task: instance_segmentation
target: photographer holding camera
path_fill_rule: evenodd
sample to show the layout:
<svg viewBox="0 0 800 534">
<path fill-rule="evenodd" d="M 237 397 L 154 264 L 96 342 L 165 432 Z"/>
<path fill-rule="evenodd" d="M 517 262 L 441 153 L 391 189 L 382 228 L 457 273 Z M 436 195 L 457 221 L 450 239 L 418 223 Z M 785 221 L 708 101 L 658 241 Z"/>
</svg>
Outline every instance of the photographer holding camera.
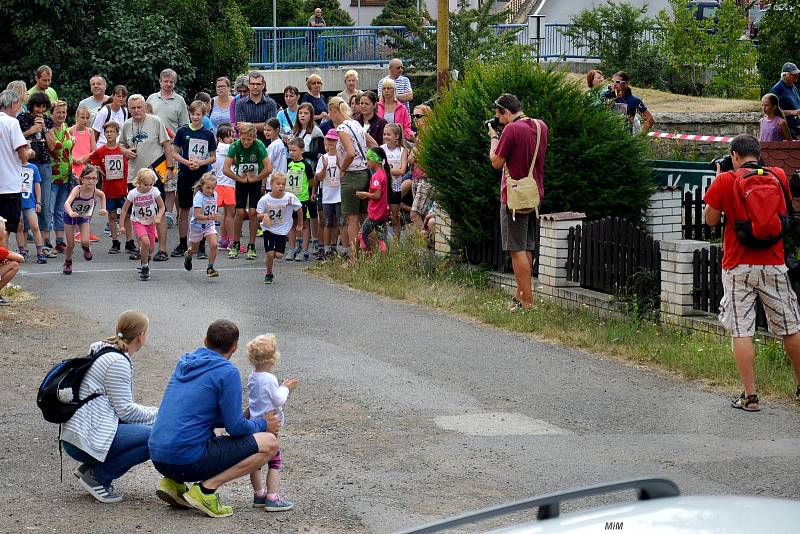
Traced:
<svg viewBox="0 0 800 534">
<path fill-rule="evenodd" d="M 745 391 L 732 401 L 732 407 L 746 411 L 760 411 L 755 380 L 755 349 L 753 341 L 756 325 L 756 297 L 761 300 L 767 317 L 770 331 L 775 335 L 783 337 L 784 349 L 794 368 L 797 383 L 796 396 L 800 401 L 800 310 L 796 296 L 792 288 L 784 258 L 784 235 L 788 226 L 791 204 L 789 183 L 782 169 L 775 167 L 764 167 L 759 163 L 760 149 L 758 139 L 744 133 L 734 138 L 730 147 L 731 170 L 723 170 L 719 159 L 717 163 L 717 176 L 705 194 L 705 219 L 707 224 L 714 226 L 720 223 L 722 212 L 726 215 L 723 247 L 722 274 L 724 296 L 720 304 L 720 321 L 732 336 L 732 349 Z"/>
<path fill-rule="evenodd" d="M 500 216 L 502 248 L 510 253 L 517 286 L 513 307 L 528 309 L 532 304 L 532 281 L 533 253 L 536 246 L 538 213 L 532 209 L 523 211 L 518 210 L 513 213 L 509 210 L 507 183 L 509 179 L 519 180 L 532 174 L 538 189 L 538 199 L 543 198 L 544 161 L 547 148 L 548 129 L 543 120 L 525 118 L 518 98 L 506 92 L 493 103 L 495 118 L 486 123 L 490 141 L 489 156 L 494 169 L 503 169 L 500 194 Z"/>
</svg>

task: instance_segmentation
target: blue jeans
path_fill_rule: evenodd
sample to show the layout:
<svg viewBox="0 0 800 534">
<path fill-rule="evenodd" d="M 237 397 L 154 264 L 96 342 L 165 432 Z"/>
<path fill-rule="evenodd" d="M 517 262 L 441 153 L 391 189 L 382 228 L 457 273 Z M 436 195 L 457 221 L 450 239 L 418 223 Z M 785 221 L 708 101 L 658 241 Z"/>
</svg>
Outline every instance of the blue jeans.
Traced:
<svg viewBox="0 0 800 534">
<path fill-rule="evenodd" d="M 74 445 L 70 443 L 62 441 L 63 447 L 69 456 L 78 461 L 92 466 L 92 475 L 100 484 L 109 485 L 114 480 L 119 478 L 133 467 L 150 459 L 148 442 L 152 428 L 152 425 L 132 424 L 120 423 L 104 462 L 99 461 Z"/>
<path fill-rule="evenodd" d="M 42 208 L 38 216 L 38 221 L 40 229 L 43 233 L 43 237 L 48 238 L 46 232 L 52 231 L 52 212 L 49 208 L 50 204 L 52 168 L 51 163 L 41 164 L 35 163 L 41 177 L 41 202 Z"/>
<path fill-rule="evenodd" d="M 64 231 L 64 214 L 65 210 L 64 205 L 69 195 L 71 188 L 70 183 L 62 184 L 51 182 L 48 210 L 50 219 L 52 223 L 52 229 L 56 231 Z"/>
</svg>

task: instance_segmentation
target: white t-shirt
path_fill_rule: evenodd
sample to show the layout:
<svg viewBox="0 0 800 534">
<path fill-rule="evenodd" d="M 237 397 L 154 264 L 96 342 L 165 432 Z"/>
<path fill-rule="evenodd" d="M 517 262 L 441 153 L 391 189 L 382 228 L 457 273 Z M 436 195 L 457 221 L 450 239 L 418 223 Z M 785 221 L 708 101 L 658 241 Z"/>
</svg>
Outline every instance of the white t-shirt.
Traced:
<svg viewBox="0 0 800 534">
<path fill-rule="evenodd" d="M 279 384 L 277 378 L 272 374 L 268 372 L 260 372 L 252 371 L 248 379 L 248 400 L 249 404 L 250 420 L 261 417 L 272 410 L 276 410 L 282 425 L 284 422 L 283 407 L 288 398 L 290 392 L 288 388 Z"/>
<path fill-rule="evenodd" d="M 287 235 L 291 229 L 293 222 L 292 216 L 293 212 L 302 208 L 302 204 L 293 193 L 285 192 L 282 198 L 278 199 L 272 197 L 271 193 L 266 194 L 259 200 L 256 210 L 258 214 L 268 213 L 271 223 L 268 227 L 262 220 L 261 227 L 262 229 L 276 235 Z"/>
<path fill-rule="evenodd" d="M 200 208 L 203 216 L 212 216 L 216 215 L 218 209 L 217 204 L 217 195 L 216 190 L 211 197 L 204 195 L 202 191 L 196 191 L 193 201 L 190 224 L 198 228 L 206 228 L 215 224 L 213 220 L 197 220 L 195 217 L 195 208 Z"/>
<path fill-rule="evenodd" d="M 335 129 L 341 134 L 343 132 L 349 136 L 351 140 L 355 154 L 354 158 L 346 171 L 353 171 L 364 170 L 367 168 L 366 153 L 367 148 L 366 139 L 366 129 L 355 120 L 347 119 Z M 341 141 L 337 141 L 337 151 L 339 158 L 343 161 L 345 157 L 345 151 Z"/>
<path fill-rule="evenodd" d="M 380 146 L 385 152 L 387 156 L 387 160 L 391 168 L 395 169 L 400 166 L 402 159 L 403 147 L 399 146 L 393 150 L 388 148 L 387 143 Z M 401 190 L 402 176 L 397 176 L 391 175 L 391 185 L 393 191 L 398 192 Z"/>
<path fill-rule="evenodd" d="M 119 131 L 121 132 L 124 124 L 129 115 L 125 107 L 121 107 L 116 113 L 109 107 L 104 106 L 97 110 L 96 114 L 93 121 L 92 128 L 94 130 L 98 133 L 97 145 L 98 147 L 106 144 L 107 140 L 105 136 L 103 127 L 109 120 L 115 122 L 119 127 Z"/>
<path fill-rule="evenodd" d="M 16 151 L 19 148 L 26 145 L 26 141 L 24 137 L 19 123 L 17 119 L 8 115 L 4 112 L 0 112 L 0 194 L 20 193 L 22 189 L 22 176 L 20 172 L 21 161 Z"/>
<path fill-rule="evenodd" d="M 327 162 L 327 169 L 322 181 L 322 190 L 323 194 L 322 201 L 323 204 L 333 204 L 341 202 L 341 185 L 336 155 L 330 155 L 326 154 L 321 155 L 317 163 L 316 173 L 322 173 L 324 162 Z"/>
<path fill-rule="evenodd" d="M 131 202 L 131 221 L 147 225 L 153 224 L 155 218 L 158 213 L 158 204 L 156 199 L 161 195 L 159 191 L 154 185 L 149 192 L 145 193 L 139 192 L 137 187 L 128 192 L 126 199 Z"/>
<path fill-rule="evenodd" d="M 230 145 L 222 142 L 217 143 L 216 155 L 216 159 L 213 165 L 213 170 L 217 179 L 217 184 L 221 186 L 235 187 L 236 182 L 232 179 L 224 175 L 223 168 L 224 168 L 224 164 Z"/>
<path fill-rule="evenodd" d="M 286 175 L 288 171 L 288 153 L 286 147 L 281 139 L 277 139 L 272 141 L 267 148 L 268 156 L 272 166 L 273 172 L 280 172 Z M 271 173 L 267 178 L 267 188 L 271 189 Z"/>
</svg>

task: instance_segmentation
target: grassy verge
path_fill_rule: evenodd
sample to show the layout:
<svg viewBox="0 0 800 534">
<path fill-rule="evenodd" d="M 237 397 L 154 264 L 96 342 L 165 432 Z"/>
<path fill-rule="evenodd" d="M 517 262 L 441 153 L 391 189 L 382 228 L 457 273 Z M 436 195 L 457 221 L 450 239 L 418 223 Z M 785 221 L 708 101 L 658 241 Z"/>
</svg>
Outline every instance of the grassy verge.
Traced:
<svg viewBox="0 0 800 534">
<path fill-rule="evenodd" d="M 674 372 L 707 385 L 727 388 L 732 393 L 738 392 L 741 386 L 728 341 L 715 336 L 663 327 L 655 323 L 631 318 L 602 318 L 590 310 L 565 309 L 551 302 L 539 301 L 529 312 L 508 311 L 510 300 L 507 295 L 489 285 L 488 273 L 435 258 L 429 251 L 419 248 L 420 243 L 405 239 L 385 256 L 362 257 L 347 263 L 333 261 L 311 267 L 311 271 L 354 288 L 447 311 L 510 331 L 533 335 L 537 338 Z M 759 345 L 756 370 L 760 393 L 785 399 L 793 398 L 795 385 L 793 372 L 779 344 Z"/>
</svg>

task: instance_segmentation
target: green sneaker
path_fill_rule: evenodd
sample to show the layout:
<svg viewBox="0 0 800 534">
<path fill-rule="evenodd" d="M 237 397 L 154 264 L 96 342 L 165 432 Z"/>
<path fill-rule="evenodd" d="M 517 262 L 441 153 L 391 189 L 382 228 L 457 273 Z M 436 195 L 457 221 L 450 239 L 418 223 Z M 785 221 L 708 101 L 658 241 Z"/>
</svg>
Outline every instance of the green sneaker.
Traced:
<svg viewBox="0 0 800 534">
<path fill-rule="evenodd" d="M 256 250 L 254 244 L 248 244 L 246 254 L 246 258 L 249 260 L 254 260 L 258 257 L 257 256 Z"/>
<path fill-rule="evenodd" d="M 233 511 L 232 507 L 221 504 L 218 491 L 208 495 L 202 493 L 200 489 L 200 483 L 193 485 L 183 496 L 187 503 L 196 509 L 204 513 L 213 518 L 227 517 L 232 515 Z"/>
<path fill-rule="evenodd" d="M 239 242 L 234 242 L 231 246 L 230 250 L 228 254 L 229 259 L 237 259 L 239 255 L 239 246 L 240 246 Z"/>
<path fill-rule="evenodd" d="M 166 502 L 172 507 L 186 509 L 192 507 L 182 496 L 189 490 L 185 483 L 179 483 L 166 477 L 163 477 L 160 482 L 156 493 L 159 498 Z"/>
</svg>

